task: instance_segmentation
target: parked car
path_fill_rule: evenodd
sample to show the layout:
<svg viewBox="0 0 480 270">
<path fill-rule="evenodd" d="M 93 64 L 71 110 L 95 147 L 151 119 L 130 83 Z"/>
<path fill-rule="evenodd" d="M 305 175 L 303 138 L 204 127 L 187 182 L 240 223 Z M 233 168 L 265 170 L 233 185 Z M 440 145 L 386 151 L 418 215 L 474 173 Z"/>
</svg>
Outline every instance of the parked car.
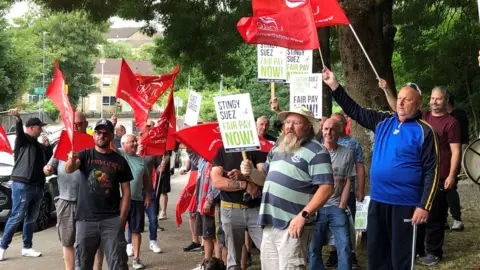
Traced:
<svg viewBox="0 0 480 270">
<path fill-rule="evenodd" d="M 11 187 L 13 182 L 10 178 L 13 169 L 14 161 L 14 156 L 0 151 L 0 223 L 5 223 L 10 215 L 12 208 L 12 198 L 11 200 L 12 192 Z M 36 223 L 36 230 L 39 231 L 45 229 L 49 222 L 51 217 L 51 213 L 55 210 L 55 202 L 59 196 L 57 177 L 58 176 L 54 175 L 46 178 L 46 182 L 44 188 L 44 195 L 40 207 L 40 211 Z M 7 136 L 13 149 L 14 146 L 15 134 L 9 134 Z"/>
</svg>

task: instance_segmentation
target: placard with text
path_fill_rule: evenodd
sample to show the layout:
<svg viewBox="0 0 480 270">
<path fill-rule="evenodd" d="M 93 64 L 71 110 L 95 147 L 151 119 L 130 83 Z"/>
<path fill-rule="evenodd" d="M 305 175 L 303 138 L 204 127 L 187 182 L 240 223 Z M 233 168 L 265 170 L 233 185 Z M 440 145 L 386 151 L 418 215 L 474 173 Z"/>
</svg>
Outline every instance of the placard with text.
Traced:
<svg viewBox="0 0 480 270">
<path fill-rule="evenodd" d="M 313 50 L 299 50 L 287 49 L 286 56 L 286 82 L 290 84 L 290 77 L 293 75 L 307 75 L 312 74 L 313 64 Z"/>
<path fill-rule="evenodd" d="M 269 45 L 259 44 L 257 47 L 258 78 L 259 82 L 277 82 L 282 83 L 286 81 L 286 74 L 287 70 L 286 61 L 286 55 L 287 49 L 285 48 Z"/>
<path fill-rule="evenodd" d="M 200 109 L 202 98 L 200 94 L 193 91 L 190 91 L 188 100 L 186 113 L 185 116 L 185 122 L 184 120 L 185 125 L 189 126 L 193 126 L 197 125 L 199 119 Z"/>
<path fill-rule="evenodd" d="M 290 110 L 292 110 L 296 107 L 303 106 L 312 112 L 315 118 L 320 119 L 322 118 L 322 86 L 323 82 L 322 78 L 322 74 L 311 74 L 309 75 L 292 75 L 290 79 Z"/>
</svg>

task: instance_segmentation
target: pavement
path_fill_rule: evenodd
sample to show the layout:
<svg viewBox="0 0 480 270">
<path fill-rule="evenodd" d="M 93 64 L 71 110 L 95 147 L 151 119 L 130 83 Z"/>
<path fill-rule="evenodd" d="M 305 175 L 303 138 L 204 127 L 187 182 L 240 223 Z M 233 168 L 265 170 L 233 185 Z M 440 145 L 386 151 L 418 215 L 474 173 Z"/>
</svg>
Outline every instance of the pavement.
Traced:
<svg viewBox="0 0 480 270">
<path fill-rule="evenodd" d="M 200 252 L 183 252 L 183 247 L 191 242 L 191 235 L 190 233 L 187 213 L 182 216 L 183 222 L 181 226 L 177 227 L 175 223 L 175 206 L 181 191 L 188 181 L 188 174 L 183 176 L 177 173 L 171 177 L 171 183 L 172 191 L 169 195 L 167 214 L 168 219 L 159 221 L 161 227 L 165 228 L 165 231 L 158 232 L 158 243 L 162 250 L 162 253 L 156 254 L 150 251 L 148 247 L 149 240 L 148 233 L 148 221 L 147 217 L 145 231 L 142 235 L 143 236 L 140 256 L 147 269 L 177 270 L 192 269 L 198 266 L 203 257 Z M 21 233 L 16 234 L 9 248 L 5 253 L 5 260 L 0 262 L 0 269 L 20 269 L 24 270 L 33 269 L 41 269 L 60 270 L 64 268 L 62 248 L 58 239 L 57 231 L 55 227 L 55 222 L 53 219 L 51 228 L 35 233 L 33 237 L 33 248 L 43 253 L 40 258 L 29 258 L 21 256 L 22 240 Z M 102 269 L 108 269 L 105 261 Z M 131 270 L 132 261 L 130 257 L 129 265 Z"/>
</svg>

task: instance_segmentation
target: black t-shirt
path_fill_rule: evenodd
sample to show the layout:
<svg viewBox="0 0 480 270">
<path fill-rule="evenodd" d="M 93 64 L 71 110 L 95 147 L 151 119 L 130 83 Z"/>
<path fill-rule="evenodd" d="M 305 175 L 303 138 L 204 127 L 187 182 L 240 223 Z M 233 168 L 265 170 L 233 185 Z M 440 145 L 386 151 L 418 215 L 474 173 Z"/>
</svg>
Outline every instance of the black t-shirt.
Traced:
<svg viewBox="0 0 480 270">
<path fill-rule="evenodd" d="M 212 165 L 215 166 L 219 166 L 223 167 L 224 173 L 224 177 L 227 177 L 226 173 L 234 169 L 240 170 L 240 166 L 243 159 L 241 152 L 229 153 L 225 153 L 223 145 L 218 151 L 214 159 Z M 259 198 L 245 202 L 243 199 L 243 195 L 245 191 L 238 191 L 232 192 L 220 191 L 220 197 L 222 201 L 242 204 L 250 207 L 254 207 L 259 206 L 261 202 L 261 198 Z M 258 151 L 253 151 L 251 152 L 246 152 L 248 158 L 255 166 L 259 163 L 264 163 L 267 157 Z M 258 187 L 261 189 L 263 187 Z"/>
<path fill-rule="evenodd" d="M 76 220 L 99 221 L 120 215 L 120 206 L 121 202 L 120 189 L 120 183 L 127 182 L 133 180 L 131 170 L 125 158 L 116 152 L 112 152 L 108 154 L 103 154 L 98 152 L 93 148 L 79 152 L 79 159 L 81 163 L 79 170 L 84 176 L 86 180 L 79 182 L 79 191 L 77 203 Z"/>
<path fill-rule="evenodd" d="M 460 126 L 461 134 L 461 143 L 464 144 L 468 144 L 469 142 L 469 125 L 467 113 L 463 110 L 458 108 L 456 108 L 450 112 L 450 115 L 454 117 L 456 119 Z"/>
</svg>

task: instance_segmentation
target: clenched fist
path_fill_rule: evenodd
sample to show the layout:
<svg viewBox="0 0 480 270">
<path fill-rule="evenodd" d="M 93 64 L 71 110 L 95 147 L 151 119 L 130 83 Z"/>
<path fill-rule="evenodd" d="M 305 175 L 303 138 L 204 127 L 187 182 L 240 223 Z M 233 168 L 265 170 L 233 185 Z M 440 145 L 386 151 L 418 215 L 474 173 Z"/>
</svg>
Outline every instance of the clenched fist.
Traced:
<svg viewBox="0 0 480 270">
<path fill-rule="evenodd" d="M 251 175 L 253 168 L 253 163 L 249 160 L 243 160 L 241 164 L 241 172 L 245 177 L 249 177 Z"/>
</svg>

